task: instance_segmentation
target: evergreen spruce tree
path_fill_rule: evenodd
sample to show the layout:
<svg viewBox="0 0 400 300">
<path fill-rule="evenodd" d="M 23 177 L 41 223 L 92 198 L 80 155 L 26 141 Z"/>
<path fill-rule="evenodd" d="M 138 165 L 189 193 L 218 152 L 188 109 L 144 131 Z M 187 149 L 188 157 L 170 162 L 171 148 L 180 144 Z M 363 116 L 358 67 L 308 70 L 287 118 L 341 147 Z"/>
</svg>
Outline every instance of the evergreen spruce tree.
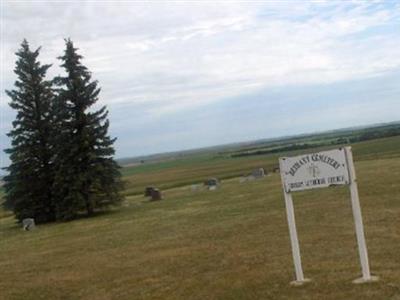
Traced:
<svg viewBox="0 0 400 300">
<path fill-rule="evenodd" d="M 72 41 L 68 39 L 66 43 L 66 49 L 64 55 L 59 57 L 66 72 L 66 77 L 56 77 L 55 82 L 57 86 L 56 115 L 56 127 L 58 132 L 56 146 L 56 153 L 54 162 L 56 173 L 53 188 L 56 205 L 57 219 L 69 220 L 74 218 L 84 210 L 90 216 L 97 210 L 120 201 L 121 197 L 119 192 L 122 186 L 120 176 L 119 167 L 113 158 L 114 152 L 113 144 L 115 140 L 110 138 L 108 134 L 109 122 L 107 118 L 108 112 L 105 106 L 98 110 L 94 110 L 92 106 L 97 102 L 100 91 L 97 81 L 91 80 L 91 74 L 81 62 L 82 57 L 74 47 Z"/>
<path fill-rule="evenodd" d="M 14 128 L 7 134 L 11 139 L 11 148 L 4 150 L 10 156 L 11 164 L 5 169 L 9 172 L 4 178 L 5 183 L 4 187 L 6 192 L 4 206 L 12 210 L 19 221 L 28 217 L 34 218 L 37 223 L 47 222 L 55 220 L 55 208 L 53 203 L 51 190 L 54 175 L 52 171 L 52 147 L 49 138 L 52 134 L 51 122 L 52 124 L 51 103 L 53 98 L 52 85 L 50 81 L 45 80 L 46 73 L 51 65 L 41 65 L 37 60 L 40 48 L 34 51 L 30 50 L 28 42 L 24 40 L 21 45 L 21 49 L 16 54 L 18 58 L 14 72 L 17 76 L 14 90 L 5 91 L 12 101 L 8 104 L 17 111 L 16 118 L 12 124 Z"/>
</svg>

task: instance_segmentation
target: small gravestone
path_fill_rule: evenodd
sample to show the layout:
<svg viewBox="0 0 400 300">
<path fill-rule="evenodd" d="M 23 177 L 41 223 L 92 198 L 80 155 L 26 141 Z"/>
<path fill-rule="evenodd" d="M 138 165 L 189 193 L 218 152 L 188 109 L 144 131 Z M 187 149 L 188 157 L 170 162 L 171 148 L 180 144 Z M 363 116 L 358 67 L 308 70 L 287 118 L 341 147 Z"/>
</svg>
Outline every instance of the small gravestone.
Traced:
<svg viewBox="0 0 400 300">
<path fill-rule="evenodd" d="M 273 170 L 274 173 L 279 173 L 280 170 L 279 167 L 275 167 Z"/>
<path fill-rule="evenodd" d="M 191 186 L 191 190 L 194 191 L 200 190 L 201 186 L 198 184 L 194 184 L 192 185 Z"/>
<path fill-rule="evenodd" d="M 151 192 L 151 199 L 152 201 L 164 199 L 163 198 L 162 194 L 158 189 L 154 188 L 153 189 Z"/>
<path fill-rule="evenodd" d="M 248 177 L 247 175 L 247 181 L 252 181 L 256 179 L 253 175 L 249 175 Z"/>
<path fill-rule="evenodd" d="M 35 223 L 33 218 L 26 218 L 22 220 L 22 225 L 24 230 L 29 231 L 35 228 Z"/>
<path fill-rule="evenodd" d="M 259 168 L 254 170 L 253 169 L 251 176 L 252 176 L 256 179 L 265 177 L 266 175 L 265 169 L 263 168 Z"/>
<path fill-rule="evenodd" d="M 204 183 L 204 185 L 208 187 L 209 190 L 215 190 L 219 184 L 219 182 L 217 178 L 211 178 L 207 180 Z"/>
<path fill-rule="evenodd" d="M 152 196 L 152 192 L 154 189 L 154 187 L 150 186 L 151 187 L 146 187 L 145 189 L 144 196 L 147 197 Z"/>
</svg>

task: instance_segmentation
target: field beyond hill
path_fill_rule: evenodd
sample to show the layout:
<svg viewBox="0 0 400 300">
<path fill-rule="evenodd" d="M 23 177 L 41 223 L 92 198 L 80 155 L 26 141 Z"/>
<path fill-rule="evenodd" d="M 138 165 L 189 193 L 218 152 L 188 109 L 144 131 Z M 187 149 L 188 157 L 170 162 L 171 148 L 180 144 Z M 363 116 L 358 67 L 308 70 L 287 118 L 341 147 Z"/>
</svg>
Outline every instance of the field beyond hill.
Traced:
<svg viewBox="0 0 400 300">
<path fill-rule="evenodd" d="M 361 275 L 348 188 L 339 187 L 296 193 L 293 198 L 305 276 L 313 281 L 301 287 L 292 287 L 288 283 L 295 279 L 283 197 L 279 173 L 273 173 L 262 179 L 240 183 L 239 177 L 257 167 L 264 167 L 270 171 L 275 167 L 279 156 L 315 151 L 336 146 L 244 157 L 231 157 L 204 153 L 185 159 L 122 168 L 126 185 L 126 199 L 122 205 L 109 213 L 65 223 L 43 225 L 30 232 L 23 232 L 8 212 L 0 211 L 0 299 L 91 299 L 95 300 L 110 299 L 322 299 L 379 299 L 400 300 L 400 136 L 359 142 L 352 145 L 353 150 L 371 269 L 372 273 L 380 277 L 380 281 L 356 286 L 352 281 Z M 220 189 L 214 191 L 199 189 L 193 190 L 191 184 L 200 183 L 209 176 L 223 179 Z M 144 186 L 154 185 L 163 189 L 165 200 L 150 202 L 142 195 Z"/>
</svg>

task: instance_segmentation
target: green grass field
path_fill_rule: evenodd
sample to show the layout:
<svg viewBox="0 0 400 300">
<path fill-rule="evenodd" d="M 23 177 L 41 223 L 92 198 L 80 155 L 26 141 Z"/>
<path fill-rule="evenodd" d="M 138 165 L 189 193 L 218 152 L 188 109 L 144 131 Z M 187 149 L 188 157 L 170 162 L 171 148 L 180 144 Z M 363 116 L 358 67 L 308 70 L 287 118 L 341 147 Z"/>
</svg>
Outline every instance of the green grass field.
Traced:
<svg viewBox="0 0 400 300">
<path fill-rule="evenodd" d="M 255 168 L 263 167 L 271 171 L 273 168 L 278 166 L 278 157 L 285 155 L 296 155 L 296 154 L 332 148 L 332 147 L 317 148 L 317 149 L 286 152 L 279 154 L 254 156 L 237 158 L 230 158 L 215 156 L 204 155 L 180 160 L 163 162 L 156 164 L 146 164 L 134 167 L 123 168 L 122 171 L 126 184 L 125 196 L 142 194 L 146 186 L 153 185 L 164 189 L 202 182 L 210 176 L 223 179 L 237 177 L 250 172 Z M 400 136 L 395 137 L 363 142 L 354 145 L 353 149 L 355 160 L 380 159 L 400 156 Z"/>
<path fill-rule="evenodd" d="M 296 217 L 305 275 L 313 280 L 303 287 L 291 287 L 288 282 L 295 280 L 284 203 L 279 175 L 274 174 L 258 181 L 239 183 L 237 176 L 260 166 L 270 168 L 277 164 L 277 155 L 230 159 L 206 157 L 178 162 L 124 170 L 127 183 L 126 200 L 121 207 L 107 214 L 72 222 L 38 226 L 36 231 L 24 232 L 18 227 L 9 213 L 0 213 L 0 299 L 119 299 L 341 299 L 379 299 L 400 300 L 400 136 L 360 143 L 353 146 L 367 243 L 372 273 L 381 277 L 379 282 L 355 286 L 351 281 L 361 275 L 348 189 L 340 187 L 296 193 L 294 197 Z M 193 191 L 185 184 L 200 182 L 210 176 L 226 178 L 218 191 Z M 151 203 L 141 195 L 144 187 L 153 184 L 164 188 L 165 200 Z"/>
</svg>

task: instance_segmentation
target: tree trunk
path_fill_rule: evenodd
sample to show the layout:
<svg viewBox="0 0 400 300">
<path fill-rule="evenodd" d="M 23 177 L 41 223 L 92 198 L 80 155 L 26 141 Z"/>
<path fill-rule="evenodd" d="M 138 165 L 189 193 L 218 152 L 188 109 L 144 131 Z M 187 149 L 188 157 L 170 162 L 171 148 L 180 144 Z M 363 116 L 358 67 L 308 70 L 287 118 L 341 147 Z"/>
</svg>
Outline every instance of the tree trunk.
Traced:
<svg viewBox="0 0 400 300">
<path fill-rule="evenodd" d="M 92 216 L 94 214 L 94 210 L 93 206 L 89 200 L 87 200 L 86 203 L 87 214 L 88 216 Z"/>
<path fill-rule="evenodd" d="M 90 200 L 89 198 L 89 194 L 86 190 L 84 196 L 86 206 L 87 214 L 88 216 L 92 216 L 94 213 L 94 209 L 93 204 Z"/>
</svg>

